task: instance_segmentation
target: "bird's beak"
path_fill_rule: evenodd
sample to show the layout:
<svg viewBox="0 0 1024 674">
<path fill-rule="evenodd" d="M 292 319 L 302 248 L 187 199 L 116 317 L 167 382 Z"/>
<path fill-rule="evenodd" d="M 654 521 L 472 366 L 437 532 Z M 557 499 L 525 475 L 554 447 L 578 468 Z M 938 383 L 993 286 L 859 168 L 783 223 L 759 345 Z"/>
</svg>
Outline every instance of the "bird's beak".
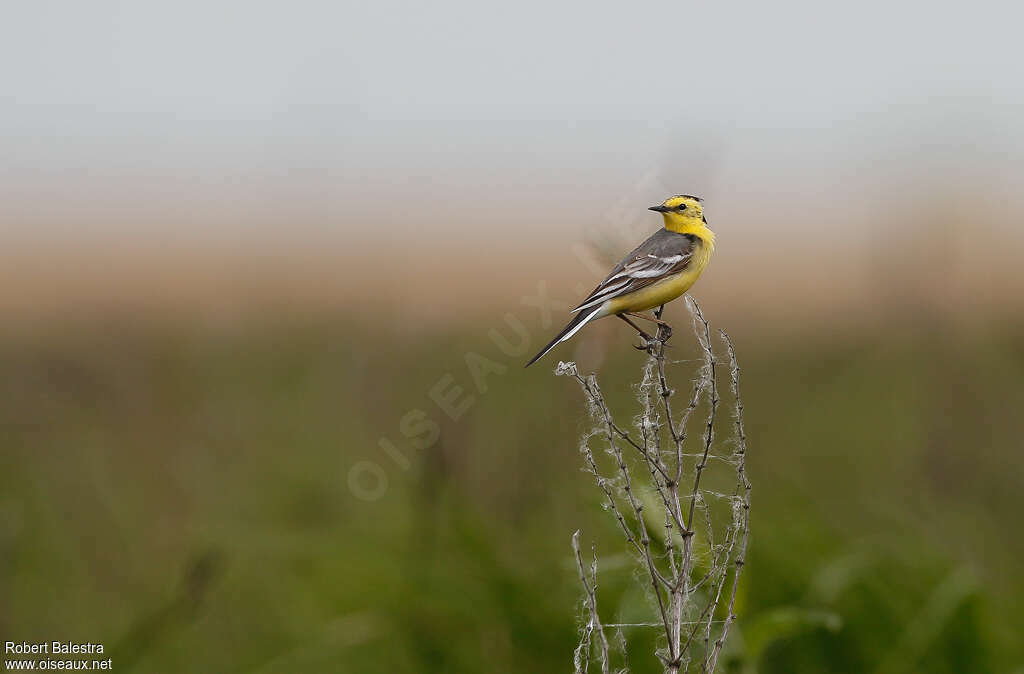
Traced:
<svg viewBox="0 0 1024 674">
<path fill-rule="evenodd" d="M 671 209 L 663 205 L 658 205 L 656 206 L 651 206 L 648 210 L 664 213 L 670 211 Z"/>
</svg>

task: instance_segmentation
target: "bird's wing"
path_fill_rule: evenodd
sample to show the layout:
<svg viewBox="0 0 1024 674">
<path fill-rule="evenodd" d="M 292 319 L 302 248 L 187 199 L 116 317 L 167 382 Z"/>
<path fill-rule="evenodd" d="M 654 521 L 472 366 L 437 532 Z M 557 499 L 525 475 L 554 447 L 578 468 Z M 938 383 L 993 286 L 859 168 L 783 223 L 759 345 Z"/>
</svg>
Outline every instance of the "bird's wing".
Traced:
<svg viewBox="0 0 1024 674">
<path fill-rule="evenodd" d="M 663 279 L 683 271 L 689 265 L 695 250 L 695 237 L 662 229 L 654 234 L 618 263 L 609 275 L 574 309 L 573 313 L 601 304 L 607 300 L 626 295 L 651 285 Z"/>
</svg>

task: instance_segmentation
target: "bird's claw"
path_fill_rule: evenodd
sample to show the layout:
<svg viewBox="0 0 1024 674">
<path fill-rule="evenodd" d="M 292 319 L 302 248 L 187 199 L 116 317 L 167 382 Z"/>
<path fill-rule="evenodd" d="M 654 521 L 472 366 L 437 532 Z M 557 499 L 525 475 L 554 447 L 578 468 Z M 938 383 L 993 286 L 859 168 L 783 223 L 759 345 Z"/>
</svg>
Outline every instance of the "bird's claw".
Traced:
<svg viewBox="0 0 1024 674">
<path fill-rule="evenodd" d="M 641 332 L 638 335 L 641 340 L 643 340 L 643 343 L 639 345 L 633 345 L 634 348 L 638 350 L 645 351 L 649 350 L 655 339 L 647 333 Z"/>
</svg>

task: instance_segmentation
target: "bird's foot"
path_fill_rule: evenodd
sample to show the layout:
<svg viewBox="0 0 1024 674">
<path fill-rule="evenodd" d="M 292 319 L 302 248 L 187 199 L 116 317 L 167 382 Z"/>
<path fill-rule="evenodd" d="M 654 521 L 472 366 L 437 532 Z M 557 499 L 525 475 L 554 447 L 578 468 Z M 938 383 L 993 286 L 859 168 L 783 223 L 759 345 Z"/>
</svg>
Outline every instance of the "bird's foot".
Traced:
<svg viewBox="0 0 1024 674">
<path fill-rule="evenodd" d="M 638 345 L 633 345 L 635 349 L 643 351 L 648 351 L 657 340 L 655 338 L 643 331 L 638 331 L 638 337 L 642 340 L 642 344 Z"/>
</svg>

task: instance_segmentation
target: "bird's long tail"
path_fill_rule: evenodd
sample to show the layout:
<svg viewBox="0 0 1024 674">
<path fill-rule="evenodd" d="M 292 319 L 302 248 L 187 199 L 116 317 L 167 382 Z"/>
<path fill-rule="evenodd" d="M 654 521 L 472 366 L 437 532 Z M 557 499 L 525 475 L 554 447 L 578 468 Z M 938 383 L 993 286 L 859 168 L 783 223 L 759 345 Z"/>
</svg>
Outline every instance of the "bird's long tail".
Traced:
<svg viewBox="0 0 1024 674">
<path fill-rule="evenodd" d="M 581 328 L 598 314 L 602 307 L 600 306 L 587 313 L 581 313 L 574 317 L 558 335 L 527 363 L 525 367 L 528 367 L 542 357 L 560 342 L 570 339 Z"/>
</svg>

